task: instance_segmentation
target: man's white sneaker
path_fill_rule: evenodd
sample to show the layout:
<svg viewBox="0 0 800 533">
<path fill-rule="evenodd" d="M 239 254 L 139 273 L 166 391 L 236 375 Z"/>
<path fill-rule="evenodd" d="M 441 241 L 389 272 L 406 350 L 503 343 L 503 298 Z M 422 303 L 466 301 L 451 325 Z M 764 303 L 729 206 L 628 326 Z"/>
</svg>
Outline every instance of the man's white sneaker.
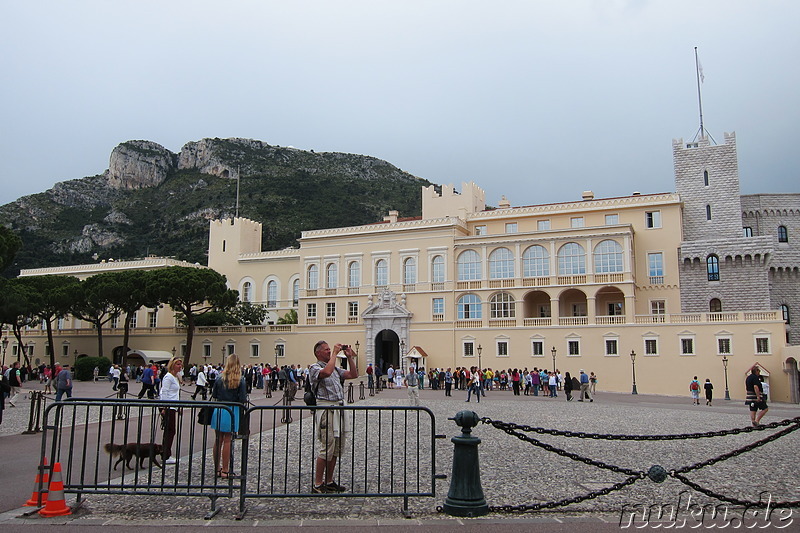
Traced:
<svg viewBox="0 0 800 533">
<path fill-rule="evenodd" d="M 177 464 L 177 460 L 176 459 L 171 457 L 172 458 L 169 458 L 163 463 L 167 465 L 172 465 Z"/>
</svg>

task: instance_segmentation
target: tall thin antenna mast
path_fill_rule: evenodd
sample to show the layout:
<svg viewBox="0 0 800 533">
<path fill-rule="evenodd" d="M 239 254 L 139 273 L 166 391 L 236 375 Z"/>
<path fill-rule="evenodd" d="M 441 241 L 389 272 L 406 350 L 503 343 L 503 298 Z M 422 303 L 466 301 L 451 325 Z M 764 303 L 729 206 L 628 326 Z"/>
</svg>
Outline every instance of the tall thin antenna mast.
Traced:
<svg viewBox="0 0 800 533">
<path fill-rule="evenodd" d="M 239 209 L 240 187 L 240 168 L 241 167 L 237 166 L 237 179 L 236 200 L 235 217 L 238 218 L 239 216 Z"/>
<path fill-rule="evenodd" d="M 698 95 L 699 113 L 700 121 L 700 125 L 699 134 L 701 138 L 705 136 L 705 130 L 703 120 L 702 100 L 701 93 L 701 88 L 702 68 L 699 63 L 697 47 L 694 47 L 696 66 L 697 89 Z"/>
</svg>

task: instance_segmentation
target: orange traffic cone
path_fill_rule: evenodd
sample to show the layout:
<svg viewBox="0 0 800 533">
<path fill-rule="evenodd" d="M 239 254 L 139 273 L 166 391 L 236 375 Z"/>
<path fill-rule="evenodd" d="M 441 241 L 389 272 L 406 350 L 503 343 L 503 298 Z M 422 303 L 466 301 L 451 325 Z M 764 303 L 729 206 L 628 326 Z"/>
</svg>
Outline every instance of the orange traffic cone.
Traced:
<svg viewBox="0 0 800 533">
<path fill-rule="evenodd" d="M 31 498 L 23 506 L 42 506 L 47 502 L 48 494 L 49 474 L 49 470 L 47 467 L 47 456 L 43 457 L 42 462 L 37 468 L 37 474 L 35 478 L 35 482 Z M 39 488 L 42 487 L 41 493 L 40 495 Z"/>
<path fill-rule="evenodd" d="M 63 516 L 72 514 L 70 509 L 66 506 L 64 494 L 64 490 L 61 473 L 61 467 L 59 462 L 53 463 L 52 476 L 49 486 L 49 495 L 48 500 L 44 509 L 39 510 L 39 514 L 45 517 Z"/>
</svg>

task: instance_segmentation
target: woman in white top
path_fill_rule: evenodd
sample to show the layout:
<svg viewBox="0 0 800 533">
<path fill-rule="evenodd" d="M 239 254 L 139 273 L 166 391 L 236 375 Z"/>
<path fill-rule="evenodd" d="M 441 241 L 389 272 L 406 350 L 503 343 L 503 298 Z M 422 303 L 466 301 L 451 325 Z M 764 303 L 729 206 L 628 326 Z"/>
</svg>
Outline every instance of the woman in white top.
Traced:
<svg viewBox="0 0 800 533">
<path fill-rule="evenodd" d="M 183 364 L 182 359 L 173 357 L 169 362 L 167 366 L 167 372 L 162 381 L 159 400 L 163 401 L 180 401 L 180 374 Z M 172 444 L 175 436 L 178 411 L 178 407 L 166 407 L 161 409 L 161 414 L 164 420 L 164 430 L 162 448 L 162 457 L 164 460 L 164 464 L 177 464 L 176 459 L 171 458 L 172 452 Z"/>
</svg>

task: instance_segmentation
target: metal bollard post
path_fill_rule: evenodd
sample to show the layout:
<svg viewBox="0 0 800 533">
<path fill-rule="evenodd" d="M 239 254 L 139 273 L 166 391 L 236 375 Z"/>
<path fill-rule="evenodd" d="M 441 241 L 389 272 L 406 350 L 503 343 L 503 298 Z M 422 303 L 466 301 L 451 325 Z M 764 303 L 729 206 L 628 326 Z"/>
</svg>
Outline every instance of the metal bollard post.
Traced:
<svg viewBox="0 0 800 533">
<path fill-rule="evenodd" d="M 363 381 L 361 381 L 359 387 L 359 400 L 364 400 L 365 398 L 365 387 Z"/>
<path fill-rule="evenodd" d="M 291 413 L 291 409 L 283 409 L 283 414 L 281 419 L 281 423 L 290 424 L 293 420 Z M 291 402 L 292 404 L 293 397 L 291 397 L 287 394 L 289 390 L 288 387 L 284 389 L 283 400 L 282 405 L 291 407 Z"/>
<path fill-rule="evenodd" d="M 349 382 L 348 386 L 347 399 L 347 403 L 354 403 L 354 393 L 353 384 Z"/>
<path fill-rule="evenodd" d="M 34 434 L 40 431 L 39 427 L 39 423 L 41 412 L 41 404 L 43 396 L 40 391 L 30 391 L 29 395 L 31 402 L 29 416 L 29 422 L 27 430 L 23 431 L 22 434 Z M 36 427 L 34 430 L 34 419 L 36 422 Z"/>
<path fill-rule="evenodd" d="M 478 438 L 471 436 L 471 430 L 480 420 L 476 412 L 464 410 L 457 413 L 455 417 L 450 419 L 462 428 L 462 435 L 450 439 L 455 444 L 450 488 L 443 507 L 444 512 L 452 516 L 473 517 L 486 515 L 489 511 L 481 485 L 478 452 L 477 446 L 482 441 Z"/>
</svg>

